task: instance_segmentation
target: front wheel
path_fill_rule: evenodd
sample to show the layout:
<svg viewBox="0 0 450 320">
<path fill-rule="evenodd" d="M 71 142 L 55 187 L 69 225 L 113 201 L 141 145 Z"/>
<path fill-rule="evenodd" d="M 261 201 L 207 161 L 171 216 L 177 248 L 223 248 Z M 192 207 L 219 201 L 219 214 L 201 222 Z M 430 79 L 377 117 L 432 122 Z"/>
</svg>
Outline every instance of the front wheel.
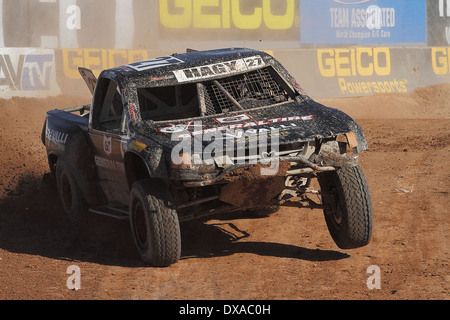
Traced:
<svg viewBox="0 0 450 320">
<path fill-rule="evenodd" d="M 180 227 L 177 213 L 169 190 L 163 186 L 158 182 L 150 180 L 144 180 L 135 182 L 131 191 L 129 210 L 131 229 L 135 244 L 143 261 L 155 267 L 166 267 L 176 262 L 180 259 L 181 251 L 181 242 Z"/>
<path fill-rule="evenodd" d="M 359 166 L 353 167 L 341 168 L 333 172 L 327 172 L 319 174 L 318 179 L 321 189 L 325 218 L 328 229 L 333 239 L 340 249 L 352 249 L 362 247 L 368 244 L 370 241 L 373 229 L 373 211 L 370 193 L 367 182 L 363 173 Z"/>
</svg>

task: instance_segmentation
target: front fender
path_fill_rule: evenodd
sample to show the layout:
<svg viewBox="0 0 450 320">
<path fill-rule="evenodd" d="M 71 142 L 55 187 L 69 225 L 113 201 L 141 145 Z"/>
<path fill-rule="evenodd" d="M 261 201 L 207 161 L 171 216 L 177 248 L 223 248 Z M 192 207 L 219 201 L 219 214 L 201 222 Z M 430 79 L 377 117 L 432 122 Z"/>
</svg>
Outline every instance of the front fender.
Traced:
<svg viewBox="0 0 450 320">
<path fill-rule="evenodd" d="M 309 104 L 315 112 L 317 116 L 317 125 L 321 127 L 322 131 L 329 130 L 328 134 L 331 136 L 335 135 L 344 134 L 351 132 L 354 134 L 357 141 L 356 149 L 357 153 L 368 150 L 368 144 L 362 129 L 358 123 L 351 117 L 347 114 L 340 110 L 333 108 L 325 106 L 319 103 L 314 101 L 310 101 Z"/>
<path fill-rule="evenodd" d="M 130 188 L 134 182 L 141 179 L 152 178 L 167 179 L 168 175 L 168 171 L 165 157 L 162 148 L 155 144 L 147 144 L 149 142 L 141 139 L 142 140 L 134 140 L 128 144 L 127 150 L 124 155 L 124 162 L 127 179 Z"/>
</svg>

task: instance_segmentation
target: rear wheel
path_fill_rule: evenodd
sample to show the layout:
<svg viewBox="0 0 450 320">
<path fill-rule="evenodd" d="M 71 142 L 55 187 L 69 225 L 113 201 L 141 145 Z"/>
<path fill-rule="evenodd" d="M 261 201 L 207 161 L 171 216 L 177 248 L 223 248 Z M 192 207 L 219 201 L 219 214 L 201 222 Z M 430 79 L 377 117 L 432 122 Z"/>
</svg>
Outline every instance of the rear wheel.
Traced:
<svg viewBox="0 0 450 320">
<path fill-rule="evenodd" d="M 166 267 L 176 262 L 180 259 L 181 251 L 181 238 L 179 221 L 172 197 L 168 189 L 160 183 L 156 185 L 157 182 L 150 180 L 142 180 L 135 183 L 132 188 L 130 199 L 130 221 L 132 233 L 138 251 L 143 261 L 155 267 Z"/>
<path fill-rule="evenodd" d="M 56 166 L 56 175 L 57 187 L 60 200 L 64 210 L 71 221 L 77 223 L 81 221 L 86 216 L 88 207 L 86 202 L 79 188 L 73 175 L 69 169 L 63 158 L 58 159 Z"/>
<path fill-rule="evenodd" d="M 330 233 L 333 239 L 340 249 L 352 249 L 362 247 L 368 244 L 370 241 L 373 229 L 373 211 L 370 193 L 367 182 L 363 173 L 359 166 L 353 167 L 341 168 L 334 172 L 321 173 L 318 178 L 321 189 L 325 219 Z"/>
</svg>

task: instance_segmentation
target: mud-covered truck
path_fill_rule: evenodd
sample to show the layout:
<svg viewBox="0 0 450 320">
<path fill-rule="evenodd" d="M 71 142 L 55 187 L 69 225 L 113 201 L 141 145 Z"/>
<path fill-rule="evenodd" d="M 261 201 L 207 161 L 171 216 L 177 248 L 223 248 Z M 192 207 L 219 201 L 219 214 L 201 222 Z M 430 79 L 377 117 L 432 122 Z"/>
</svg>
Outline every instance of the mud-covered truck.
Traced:
<svg viewBox="0 0 450 320">
<path fill-rule="evenodd" d="M 373 227 L 373 214 L 369 188 L 358 162 L 358 155 L 369 148 L 359 125 L 345 113 L 322 105 L 311 99 L 283 66 L 271 55 L 260 51 L 233 48 L 204 51 L 192 51 L 138 62 L 103 71 L 97 79 L 89 69 L 79 69 L 93 95 L 91 105 L 47 112 L 42 138 L 47 151 L 50 170 L 55 179 L 62 206 L 70 219 L 80 223 L 89 212 L 129 220 L 135 244 L 142 260 L 153 266 L 167 266 L 179 261 L 181 253 L 181 222 L 214 214 L 237 211 L 244 213 L 282 206 L 319 208 L 323 210 L 329 232 L 339 248 L 350 249 L 368 245 Z"/>
</svg>

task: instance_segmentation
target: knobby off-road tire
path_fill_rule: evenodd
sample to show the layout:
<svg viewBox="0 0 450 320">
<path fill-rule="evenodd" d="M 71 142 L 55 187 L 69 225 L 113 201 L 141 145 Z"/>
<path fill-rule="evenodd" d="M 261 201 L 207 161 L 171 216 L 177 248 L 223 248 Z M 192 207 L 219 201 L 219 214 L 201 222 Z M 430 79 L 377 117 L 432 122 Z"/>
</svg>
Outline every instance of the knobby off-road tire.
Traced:
<svg viewBox="0 0 450 320">
<path fill-rule="evenodd" d="M 95 168 L 95 162 L 91 144 L 88 137 L 84 132 L 79 131 L 77 132 L 72 132 L 66 142 L 63 157 L 65 163 L 70 170 L 81 192 L 83 197 L 91 207 L 97 206 L 103 204 L 103 200 L 98 183 L 97 172 Z"/>
<path fill-rule="evenodd" d="M 159 267 L 166 267 L 176 262 L 180 259 L 181 251 L 181 242 L 180 225 L 174 203 L 168 189 L 162 183 L 151 180 L 142 180 L 134 183 L 131 191 L 129 211 L 130 209 L 130 221 L 133 238 L 142 260 L 152 266 Z"/>
<path fill-rule="evenodd" d="M 73 175 L 66 162 L 63 158 L 59 158 L 57 162 L 56 169 L 56 176 L 57 188 L 60 200 L 64 210 L 67 216 L 71 222 L 75 223 L 79 223 L 83 221 L 87 214 L 88 206 L 76 181 Z"/>
<path fill-rule="evenodd" d="M 340 249 L 352 249 L 366 246 L 370 241 L 373 229 L 373 213 L 371 197 L 367 182 L 363 173 L 359 166 L 353 167 L 341 168 L 334 172 L 329 172 L 323 173 L 318 176 L 318 180 L 321 188 L 325 219 L 329 231 L 334 241 Z"/>
</svg>

